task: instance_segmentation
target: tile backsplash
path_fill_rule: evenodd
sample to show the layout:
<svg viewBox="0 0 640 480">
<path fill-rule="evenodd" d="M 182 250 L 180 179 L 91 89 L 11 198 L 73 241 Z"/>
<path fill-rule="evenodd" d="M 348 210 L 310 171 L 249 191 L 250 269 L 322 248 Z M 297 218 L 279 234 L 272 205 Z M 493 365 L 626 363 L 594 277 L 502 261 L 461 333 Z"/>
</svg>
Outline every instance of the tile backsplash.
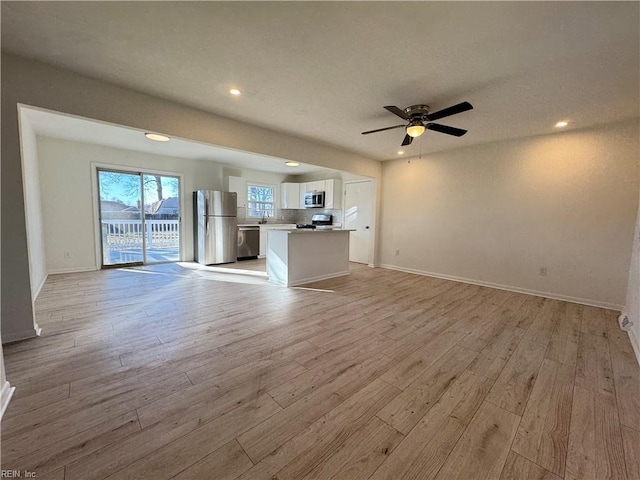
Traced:
<svg viewBox="0 0 640 480">
<path fill-rule="evenodd" d="M 278 209 L 276 218 L 268 217 L 268 223 L 303 223 L 311 223 L 312 215 L 321 213 L 326 214 L 331 214 L 333 217 L 333 223 L 341 224 L 343 212 L 341 209 L 331 209 L 312 208 L 308 209 Z M 238 223 L 251 223 L 256 222 L 260 219 L 246 219 L 246 209 L 242 207 L 238 207 L 237 211 Z"/>
<path fill-rule="evenodd" d="M 308 209 L 278 209 L 277 221 L 285 223 L 311 223 L 312 215 L 321 213 L 326 214 L 331 214 L 333 217 L 333 223 L 342 223 L 342 210 L 338 209 L 331 209 L 312 208 Z"/>
</svg>

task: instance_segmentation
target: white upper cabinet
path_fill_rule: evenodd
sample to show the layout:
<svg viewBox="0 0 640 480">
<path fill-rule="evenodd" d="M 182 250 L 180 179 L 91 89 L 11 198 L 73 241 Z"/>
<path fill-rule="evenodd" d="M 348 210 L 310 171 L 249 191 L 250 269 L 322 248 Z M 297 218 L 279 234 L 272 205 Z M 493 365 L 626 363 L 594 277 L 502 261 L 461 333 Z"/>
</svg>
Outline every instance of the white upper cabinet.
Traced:
<svg viewBox="0 0 640 480">
<path fill-rule="evenodd" d="M 237 193 L 237 207 L 242 208 L 246 208 L 247 204 L 247 196 L 246 183 L 244 178 L 232 176 L 229 176 L 229 191 Z"/>
<path fill-rule="evenodd" d="M 322 181 L 318 181 L 308 182 L 306 184 L 306 192 L 308 192 L 319 191 L 317 192 L 325 191 L 326 184 L 325 180 L 320 180 Z"/>
<path fill-rule="evenodd" d="M 341 180 L 335 179 L 330 179 L 325 181 L 325 208 L 330 209 L 340 209 L 342 202 L 342 184 Z"/>
<path fill-rule="evenodd" d="M 305 208 L 305 194 L 308 190 L 307 189 L 307 183 L 299 183 L 299 208 Z"/>
<path fill-rule="evenodd" d="M 301 193 L 300 184 L 296 183 L 281 183 L 280 202 L 280 208 L 287 209 L 298 209 L 302 208 L 300 203 L 301 197 Z"/>
<path fill-rule="evenodd" d="M 300 183 L 300 208 L 304 208 L 304 199 L 305 193 L 309 192 L 318 191 L 325 191 L 325 181 L 323 180 L 321 181 L 317 181 L 302 183 Z"/>
</svg>

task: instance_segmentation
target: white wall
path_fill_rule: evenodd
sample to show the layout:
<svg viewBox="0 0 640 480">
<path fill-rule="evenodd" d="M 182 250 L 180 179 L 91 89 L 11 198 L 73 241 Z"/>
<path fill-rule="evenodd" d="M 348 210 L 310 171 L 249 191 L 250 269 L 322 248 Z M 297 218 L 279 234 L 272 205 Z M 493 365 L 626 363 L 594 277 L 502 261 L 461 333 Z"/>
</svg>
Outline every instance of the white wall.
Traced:
<svg viewBox="0 0 640 480">
<path fill-rule="evenodd" d="M 145 94 L 112 85 L 87 77 L 10 54 L 2 53 L 2 103 L 1 114 L 2 142 L 1 146 L 2 166 L 2 226 L 3 234 L 1 255 L 5 260 L 2 264 L 3 287 L 2 292 L 2 324 L 3 334 L 26 330 L 33 325 L 33 311 L 27 247 L 17 108 L 19 103 L 146 130 L 160 132 L 173 136 L 281 158 L 301 161 L 329 168 L 337 168 L 365 176 L 380 177 L 381 163 L 349 152 L 281 133 L 231 120 Z"/>
<path fill-rule="evenodd" d="M 94 201 L 97 197 L 93 188 L 96 165 L 141 171 L 158 171 L 182 176 L 181 198 L 184 228 L 182 260 L 193 260 L 192 191 L 199 189 L 228 190 L 228 175 L 241 176 L 250 181 L 278 185 L 286 175 L 243 169 L 236 169 L 210 161 L 199 161 L 156 155 L 109 147 L 38 136 L 37 141 L 39 166 L 41 174 L 41 195 L 43 199 L 43 224 L 46 258 L 46 273 L 55 273 L 90 270 L 101 267 L 96 260 L 96 235 Z M 69 252 L 69 257 L 65 259 L 64 252 Z"/>
<path fill-rule="evenodd" d="M 37 152 L 36 136 L 27 119 L 22 118 L 20 126 L 21 136 L 21 150 L 23 161 L 23 181 L 27 234 L 31 287 L 31 294 L 34 301 L 46 279 L 46 256 L 44 243 L 40 189 L 40 176 Z"/>
<path fill-rule="evenodd" d="M 2 350 L 2 346 L 0 343 L 0 420 L 1 420 L 12 397 L 16 387 L 12 387 L 6 378 L 5 374 L 3 356 Z"/>
<path fill-rule="evenodd" d="M 269 172 L 265 172 L 243 168 L 238 169 L 227 166 L 224 166 L 225 188 L 228 188 L 228 176 L 235 176 L 243 178 L 246 180 L 254 182 L 274 185 L 278 185 L 284 181 L 287 176 L 288 175 Z"/>
<path fill-rule="evenodd" d="M 422 160 L 417 159 L 392 161 L 384 164 L 381 208 L 382 228 L 380 247 L 381 264 L 402 269 L 445 276 L 595 304 L 621 307 L 625 301 L 634 226 L 638 204 L 638 124 L 636 120 L 592 129 L 573 131 L 512 141 L 498 142 L 423 156 Z M 548 268 L 546 276 L 538 276 L 540 266 Z"/>
<path fill-rule="evenodd" d="M 288 177 L 286 181 L 289 181 L 299 183 L 330 179 L 340 179 L 344 182 L 349 181 L 369 180 L 371 178 L 358 175 L 355 175 L 348 172 L 332 171 L 324 171 L 322 172 L 298 175 L 294 177 Z"/>
<path fill-rule="evenodd" d="M 639 363 L 640 363 L 640 205 L 637 218 L 634 241 L 628 281 L 625 312 L 633 323 L 632 328 L 629 334 L 633 346 Z"/>
<path fill-rule="evenodd" d="M 14 389 L 7 380 L 5 372 L 3 354 L 2 348 L 2 344 L 0 342 L 0 421 L 1 421 L 3 414 L 7 407 L 13 393 Z M 0 310 L 0 317 L 2 312 Z M 1 423 L 0 425 L 0 432 L 1 430 Z"/>
<path fill-rule="evenodd" d="M 1 337 L 3 343 L 37 336 L 38 330 L 33 314 L 33 300 L 35 293 L 32 287 L 31 264 L 28 251 L 29 241 L 38 244 L 38 238 L 31 231 L 27 232 L 26 215 L 28 208 L 38 209 L 38 200 L 27 204 L 25 197 L 25 184 L 34 185 L 30 180 L 23 181 L 21 154 L 23 146 L 20 140 L 17 104 L 6 103 L 6 91 L 2 88 L 2 106 L 0 110 L 2 130 L 1 156 L 2 160 L 2 174 L 1 181 L 2 237 L 0 257 L 4 259 L 2 263 L 2 283 L 1 296 L 2 314 Z M 28 136 L 33 134 L 28 125 L 24 125 L 27 150 L 31 144 Z M 27 170 L 34 165 L 34 156 L 27 154 Z M 33 283 L 38 285 L 41 273 L 36 273 Z M 41 262 L 35 261 L 36 269 L 41 268 Z M 7 72 L 3 65 L 2 80 Z M 40 256 L 40 261 L 44 260 L 44 256 Z M 36 220 L 31 226 L 38 224 Z"/>
<path fill-rule="evenodd" d="M 107 166 L 166 172 L 172 174 L 183 174 L 181 197 L 184 227 L 183 260 L 193 260 L 192 191 L 199 189 L 223 189 L 222 166 L 208 161 L 198 161 L 154 155 L 102 146 L 86 144 L 45 137 L 37 137 L 42 191 L 44 222 L 45 241 L 48 273 L 89 270 L 100 268 L 96 261 L 96 230 L 94 218 L 94 198 L 97 198 L 93 188 L 96 164 Z M 64 252 L 69 252 L 69 258 L 64 258 Z"/>
</svg>

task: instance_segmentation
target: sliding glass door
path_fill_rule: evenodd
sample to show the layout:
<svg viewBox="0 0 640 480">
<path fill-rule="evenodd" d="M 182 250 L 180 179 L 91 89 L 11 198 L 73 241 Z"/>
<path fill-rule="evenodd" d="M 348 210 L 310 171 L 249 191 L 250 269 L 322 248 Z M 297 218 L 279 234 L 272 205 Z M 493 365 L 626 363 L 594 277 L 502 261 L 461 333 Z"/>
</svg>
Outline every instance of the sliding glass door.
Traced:
<svg viewBox="0 0 640 480">
<path fill-rule="evenodd" d="M 144 173 L 137 173 L 99 169 L 98 174 L 98 183 L 100 203 L 100 214 L 102 261 L 103 268 L 131 265 L 176 261 L 180 260 L 180 228 L 179 181 L 177 177 Z"/>
<path fill-rule="evenodd" d="M 145 209 L 144 221 L 146 234 L 144 239 L 145 253 L 145 263 L 154 263 L 174 261 L 180 261 L 180 228 L 179 179 L 175 177 L 149 174 L 142 174 L 143 194 Z"/>
</svg>

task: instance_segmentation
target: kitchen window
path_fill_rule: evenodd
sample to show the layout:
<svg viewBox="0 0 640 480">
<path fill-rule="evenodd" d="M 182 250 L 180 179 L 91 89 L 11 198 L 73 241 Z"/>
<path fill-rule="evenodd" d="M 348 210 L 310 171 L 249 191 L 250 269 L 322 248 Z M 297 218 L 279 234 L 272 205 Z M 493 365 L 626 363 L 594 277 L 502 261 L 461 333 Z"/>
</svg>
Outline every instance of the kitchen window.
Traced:
<svg viewBox="0 0 640 480">
<path fill-rule="evenodd" d="M 275 217 L 275 186 L 269 185 L 251 183 L 247 183 L 247 218 L 264 218 L 268 217 L 273 218 Z"/>
</svg>

